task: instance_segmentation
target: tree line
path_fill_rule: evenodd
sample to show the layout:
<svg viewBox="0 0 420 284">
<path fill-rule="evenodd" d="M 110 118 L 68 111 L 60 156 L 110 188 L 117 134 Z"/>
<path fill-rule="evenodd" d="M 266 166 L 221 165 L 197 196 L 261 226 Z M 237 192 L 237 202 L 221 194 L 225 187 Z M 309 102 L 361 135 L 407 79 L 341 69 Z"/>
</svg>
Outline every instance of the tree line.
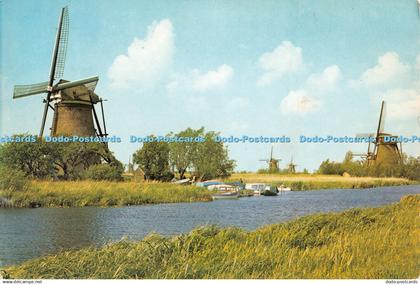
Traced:
<svg viewBox="0 0 420 284">
<path fill-rule="evenodd" d="M 10 173 L 18 171 L 26 177 L 38 179 L 48 179 L 48 178 L 69 180 L 82 179 L 121 180 L 124 169 L 123 163 L 119 162 L 105 144 L 92 142 L 87 143 L 81 142 L 52 143 L 46 142 L 40 138 L 33 142 L 6 143 L 0 145 L 0 165 L 3 173 Z M 26 135 L 14 135 L 23 137 Z"/>
<path fill-rule="evenodd" d="M 169 133 L 165 137 L 186 137 L 193 138 L 200 137 L 203 139 L 192 139 L 194 142 L 183 143 L 156 141 L 153 138 L 151 142 L 144 143 L 142 148 L 137 151 L 133 154 L 133 162 L 138 165 L 143 172 L 145 180 L 153 180 L 168 181 L 175 177 L 181 179 L 185 178 L 187 172 L 197 180 L 206 180 L 218 177 L 222 178 L 230 176 L 234 169 L 236 161 L 229 159 L 227 147 L 221 142 L 216 140 L 218 133 L 213 131 L 206 132 L 203 127 L 198 129 L 188 128 L 178 133 Z"/>
<path fill-rule="evenodd" d="M 347 152 L 343 161 L 341 162 L 335 162 L 328 159 L 322 162 L 319 167 L 317 172 L 320 174 L 327 174 L 342 175 L 346 172 L 352 176 L 362 176 L 385 177 L 402 177 L 414 180 L 420 180 L 420 157 L 410 157 L 404 154 L 400 163 L 395 164 L 383 163 L 385 164 L 368 165 L 363 161 L 355 161 L 351 158 L 353 157 L 352 152 Z"/>
<path fill-rule="evenodd" d="M 22 176 L 37 179 L 53 179 L 72 180 L 85 179 L 118 181 L 123 179 L 124 166 L 114 155 L 105 144 L 94 142 L 75 142 L 55 143 L 47 142 L 38 137 L 35 142 L 22 139 L 13 139 L 23 141 L 18 143 L 8 143 L 0 144 L 0 173 L 4 178 L 14 176 L 18 178 Z M 159 142 L 155 141 L 143 143 L 142 147 L 133 154 L 133 161 L 142 171 L 146 180 L 168 181 L 175 177 L 183 180 L 188 172 L 198 180 L 205 180 L 217 177 L 228 177 L 233 171 L 236 163 L 228 157 L 228 151 L 222 142 L 216 142 L 215 139 L 218 133 L 211 131 L 206 132 L 204 128 L 194 129 L 188 128 L 176 134 L 170 133 L 165 137 L 201 137 L 202 139 L 193 140 L 203 142 Z M 15 135 L 14 138 L 23 137 L 28 135 Z"/>
</svg>

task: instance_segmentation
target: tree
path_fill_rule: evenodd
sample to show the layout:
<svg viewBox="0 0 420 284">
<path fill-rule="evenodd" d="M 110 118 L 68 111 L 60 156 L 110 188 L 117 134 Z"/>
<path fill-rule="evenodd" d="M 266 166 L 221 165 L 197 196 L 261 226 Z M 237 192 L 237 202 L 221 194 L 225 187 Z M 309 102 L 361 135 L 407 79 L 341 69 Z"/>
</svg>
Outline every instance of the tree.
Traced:
<svg viewBox="0 0 420 284">
<path fill-rule="evenodd" d="M 97 180 L 119 181 L 121 181 L 122 177 L 123 169 L 116 167 L 112 166 L 109 164 L 96 164 L 91 166 L 83 173 L 83 177 L 88 179 Z"/>
<path fill-rule="evenodd" d="M 414 157 L 405 157 L 405 163 L 404 163 L 402 173 L 404 177 L 414 180 L 416 180 L 420 181 L 420 156 L 416 158 Z"/>
<path fill-rule="evenodd" d="M 92 142 L 84 143 L 86 142 L 70 142 L 66 143 L 54 143 L 59 154 L 54 163 L 58 166 L 64 180 L 65 179 L 77 179 L 82 177 L 84 172 L 91 166 L 105 163 L 113 167 L 118 171 L 123 171 L 123 166 L 121 162 L 119 162 L 109 150 L 106 145 L 102 143 Z"/>
<path fill-rule="evenodd" d="M 222 142 L 215 141 L 218 133 L 214 132 L 205 132 L 204 128 L 200 128 L 196 130 L 189 128 L 174 135 L 170 133 L 167 138 L 184 137 L 188 137 L 189 141 L 183 142 L 158 142 L 156 141 L 144 143 L 143 147 L 133 155 L 133 161 L 138 164 L 145 174 L 146 179 L 166 180 L 175 176 L 170 172 L 170 168 L 174 172 L 178 173 L 180 179 L 184 179 L 188 170 L 200 180 L 205 180 L 217 177 L 227 177 L 232 173 L 235 165 L 234 161 L 229 159 L 227 149 Z M 198 137 L 202 139 L 193 139 Z M 156 137 L 150 136 L 154 139 Z"/>
<path fill-rule="evenodd" d="M 179 142 L 169 143 L 170 154 L 169 154 L 170 164 L 174 171 L 178 172 L 180 180 L 185 178 L 185 173 L 193 166 L 194 157 L 199 151 L 199 146 L 200 142 L 192 141 L 190 142 Z M 204 127 L 196 130 L 189 128 L 174 135 L 178 137 L 189 138 L 204 136 Z"/>
<path fill-rule="evenodd" d="M 133 162 L 139 165 L 144 173 L 144 178 L 147 180 L 154 180 L 167 181 L 173 178 L 173 174 L 170 172 L 169 161 L 169 146 L 167 142 L 159 142 L 155 140 L 151 142 L 145 142 L 142 148 L 137 151 L 133 154 Z M 156 137 L 151 136 L 153 140 Z"/>
<path fill-rule="evenodd" d="M 48 143 L 39 138 L 34 142 L 11 142 L 0 145 L 0 165 L 13 169 L 21 170 L 26 176 L 37 178 L 45 178 L 53 176 L 55 171 L 55 161 L 59 155 L 57 149 L 53 147 L 52 143 Z M 24 137 L 27 135 L 14 135 L 13 138 Z"/>
<path fill-rule="evenodd" d="M 323 174 L 338 175 L 342 175 L 344 172 L 344 170 L 341 163 L 336 162 L 332 162 L 328 159 L 324 161 L 323 161 L 319 167 L 318 172 L 318 173 Z"/>
<path fill-rule="evenodd" d="M 206 180 L 218 177 L 224 178 L 230 176 L 234 169 L 235 165 L 235 161 L 229 159 L 228 154 L 228 150 L 223 144 L 223 142 L 218 142 L 215 138 L 217 137 L 218 133 L 210 131 L 204 134 L 204 142 L 197 143 L 197 148 L 192 156 L 192 168 L 194 173 L 198 178 L 200 180 Z"/>
<path fill-rule="evenodd" d="M 14 168 L 9 168 L 3 165 L 0 165 L 0 190 L 8 190 L 15 191 L 22 190 L 26 187 L 28 183 L 28 179 L 25 175 L 25 173 L 18 169 Z"/>
<path fill-rule="evenodd" d="M 119 171 L 123 171 L 123 166 L 108 149 L 104 144 L 93 142 L 89 143 L 75 142 L 60 143 L 58 142 L 46 142 L 42 139 L 38 138 L 32 142 L 13 142 L 0 145 L 0 164 L 11 169 L 17 169 L 23 172 L 26 176 L 41 179 L 48 178 L 77 179 L 83 177 L 83 172 L 93 165 L 105 162 Z M 15 137 L 25 137 L 25 135 L 16 135 Z"/>
</svg>

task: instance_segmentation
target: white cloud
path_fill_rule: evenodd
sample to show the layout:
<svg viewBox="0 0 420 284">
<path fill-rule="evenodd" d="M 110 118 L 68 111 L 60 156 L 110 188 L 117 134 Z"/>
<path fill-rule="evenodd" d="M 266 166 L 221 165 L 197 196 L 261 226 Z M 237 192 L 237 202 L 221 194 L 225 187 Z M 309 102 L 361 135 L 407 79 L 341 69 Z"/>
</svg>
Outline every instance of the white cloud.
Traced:
<svg viewBox="0 0 420 284">
<path fill-rule="evenodd" d="M 316 111 L 320 108 L 321 102 L 315 98 L 309 96 L 305 90 L 302 89 L 290 91 L 286 97 L 281 101 L 280 108 L 281 112 L 286 115 L 289 114 L 298 114 L 302 115 L 308 113 Z"/>
<path fill-rule="evenodd" d="M 123 54 L 116 57 L 113 62 L 108 71 L 108 76 L 111 82 L 111 86 L 115 88 L 144 88 L 151 87 L 161 80 L 166 74 L 172 61 L 173 54 L 175 49 L 174 44 L 174 37 L 172 23 L 168 18 L 157 23 L 153 23 L 149 28 L 145 39 L 141 39 L 135 38 L 128 48 L 127 54 Z"/>
<path fill-rule="evenodd" d="M 332 65 L 324 69 L 325 70 L 321 73 L 314 74 L 310 75 L 307 81 L 307 86 L 311 89 L 322 92 L 332 91 L 336 88 L 337 84 L 342 78 L 342 76 L 340 68 L 336 65 Z"/>
<path fill-rule="evenodd" d="M 234 72 L 232 67 L 228 65 L 223 64 L 215 70 L 208 71 L 207 73 L 202 75 L 198 72 L 197 72 L 194 77 L 193 89 L 196 91 L 202 92 L 213 89 L 220 89 L 226 86 L 233 76 Z"/>
<path fill-rule="evenodd" d="M 290 91 L 286 97 L 281 101 L 280 108 L 281 112 L 285 115 L 289 115 L 296 114 L 301 115 L 317 111 L 321 108 L 323 95 L 334 91 L 337 87 L 338 82 L 342 79 L 341 69 L 335 65 L 326 67 L 321 73 L 311 74 L 306 81 L 305 88 Z"/>
<path fill-rule="evenodd" d="M 378 63 L 373 67 L 365 71 L 362 75 L 359 81 L 364 85 L 368 86 L 387 85 L 398 83 L 403 80 L 409 75 L 410 67 L 400 61 L 399 55 L 395 52 L 388 52 L 378 58 Z"/>
<path fill-rule="evenodd" d="M 303 68 L 302 49 L 299 47 L 294 46 L 290 41 L 284 41 L 271 52 L 265 53 L 259 58 L 259 66 L 265 73 L 257 80 L 257 85 L 261 86 L 268 85 L 275 80 L 280 78 L 288 74 L 294 73 L 298 71 Z"/>
<path fill-rule="evenodd" d="M 396 120 L 401 120 L 416 119 L 420 114 L 420 53 L 412 65 L 402 63 L 398 54 L 394 52 L 389 52 L 379 57 L 378 64 L 364 72 L 356 85 L 363 86 L 370 95 L 375 103 L 379 103 L 379 101 L 385 100 L 387 104 L 387 117 Z"/>
<path fill-rule="evenodd" d="M 403 120 L 410 119 L 414 119 L 420 115 L 420 90 L 416 89 L 393 89 L 380 94 L 378 97 L 378 99 L 386 101 L 387 105 L 387 117 L 394 119 L 399 119 Z"/>
<path fill-rule="evenodd" d="M 169 82 L 166 86 L 169 92 L 181 91 L 196 92 L 204 92 L 214 90 L 219 90 L 225 88 L 234 76 L 234 69 L 228 65 L 224 64 L 213 70 L 211 70 L 203 74 L 202 72 L 197 69 L 193 70 L 188 74 L 178 74 L 174 76 L 173 80 Z"/>
</svg>

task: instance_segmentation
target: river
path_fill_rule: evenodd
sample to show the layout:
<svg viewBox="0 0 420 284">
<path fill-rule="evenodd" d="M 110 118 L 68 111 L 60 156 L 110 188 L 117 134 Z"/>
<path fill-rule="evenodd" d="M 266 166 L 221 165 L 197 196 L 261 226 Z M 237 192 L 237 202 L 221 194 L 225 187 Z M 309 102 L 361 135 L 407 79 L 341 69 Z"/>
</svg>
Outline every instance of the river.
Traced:
<svg viewBox="0 0 420 284">
<path fill-rule="evenodd" d="M 97 246 L 126 237 L 137 241 L 153 231 L 167 236 L 187 232 L 199 225 L 214 224 L 222 226 L 237 226 L 250 230 L 255 229 L 263 225 L 282 222 L 313 213 L 339 211 L 356 207 L 375 207 L 398 201 L 403 195 L 412 194 L 420 194 L 420 185 L 413 186 L 387 187 L 359 190 L 345 189 L 287 192 L 275 197 L 248 197 L 235 200 L 220 200 L 212 202 L 185 203 L 103 208 L 96 207 L 74 208 L 52 208 L 22 209 L 0 208 L 0 266 L 15 264 L 39 256 L 73 248 L 79 248 L 92 245 Z"/>
</svg>

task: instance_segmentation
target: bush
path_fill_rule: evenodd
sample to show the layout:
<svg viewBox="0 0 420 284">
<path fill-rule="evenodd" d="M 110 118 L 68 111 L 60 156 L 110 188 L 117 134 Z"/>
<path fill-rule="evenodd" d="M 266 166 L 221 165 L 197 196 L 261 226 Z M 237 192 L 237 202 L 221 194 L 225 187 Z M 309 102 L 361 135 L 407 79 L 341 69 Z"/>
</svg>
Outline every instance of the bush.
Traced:
<svg viewBox="0 0 420 284">
<path fill-rule="evenodd" d="M 28 180 L 25 175 L 23 171 L 6 167 L 4 166 L 0 166 L 0 190 L 8 190 L 17 191 L 25 189 L 28 183 Z"/>
<path fill-rule="evenodd" d="M 119 181 L 122 180 L 122 173 L 121 169 L 112 166 L 108 164 L 96 164 L 98 165 L 93 165 L 88 168 L 84 174 L 84 178 L 88 179 L 97 180 Z"/>
<path fill-rule="evenodd" d="M 323 161 L 320 166 L 318 170 L 319 175 L 320 174 L 333 175 L 342 175 L 345 171 L 345 170 L 342 165 L 342 163 L 335 162 L 329 161 L 329 159 L 328 159 L 324 161 Z"/>
</svg>

